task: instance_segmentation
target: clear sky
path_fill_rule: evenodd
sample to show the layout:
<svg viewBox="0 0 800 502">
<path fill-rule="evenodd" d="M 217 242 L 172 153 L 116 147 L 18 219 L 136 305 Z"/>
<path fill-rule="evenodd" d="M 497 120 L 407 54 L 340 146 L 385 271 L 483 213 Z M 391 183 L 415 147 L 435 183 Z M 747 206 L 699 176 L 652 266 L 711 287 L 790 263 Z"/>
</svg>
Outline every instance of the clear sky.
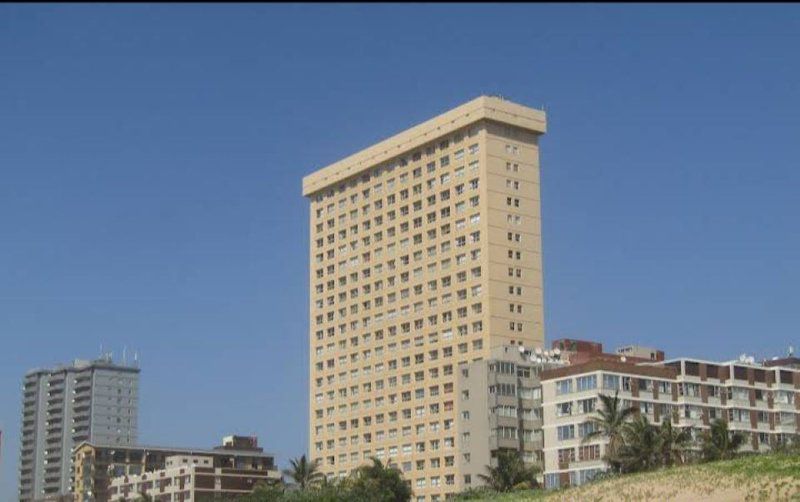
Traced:
<svg viewBox="0 0 800 502">
<path fill-rule="evenodd" d="M 434 5 L 314 6 L 246 5 L 1 5 L 0 12 L 0 426 L 4 431 L 0 501 L 15 499 L 21 379 L 27 369 L 98 355 L 101 345 L 119 355 L 124 347 L 141 352 L 140 441 L 208 447 L 228 433 L 255 434 L 284 461 L 306 450 L 307 352 L 307 207 L 301 193 L 301 176 L 485 92 L 548 111 L 549 132 L 541 142 L 546 335 L 550 339 L 561 336 L 595 338 L 608 345 L 639 343 L 663 347 L 668 354 L 730 359 L 743 352 L 772 356 L 799 342 L 800 315 L 800 6 L 571 5 Z"/>
</svg>

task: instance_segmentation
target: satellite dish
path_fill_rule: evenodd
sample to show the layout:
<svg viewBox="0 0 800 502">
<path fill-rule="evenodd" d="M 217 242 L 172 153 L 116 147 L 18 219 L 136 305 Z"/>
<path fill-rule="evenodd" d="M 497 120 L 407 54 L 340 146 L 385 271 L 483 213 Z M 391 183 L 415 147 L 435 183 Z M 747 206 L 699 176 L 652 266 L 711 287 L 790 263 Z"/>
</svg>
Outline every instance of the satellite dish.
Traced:
<svg viewBox="0 0 800 502">
<path fill-rule="evenodd" d="M 626 362 L 627 358 L 625 356 L 621 356 L 620 359 L 621 362 Z"/>
<path fill-rule="evenodd" d="M 557 348 L 554 348 L 552 352 L 553 352 L 554 355 L 559 355 L 561 353 L 560 349 L 556 347 Z"/>
<path fill-rule="evenodd" d="M 541 355 L 542 353 L 543 352 L 541 347 L 537 347 L 535 348 L 535 352 L 537 355 Z"/>
<path fill-rule="evenodd" d="M 520 345 L 518 348 L 518 349 L 520 353 L 524 353 L 526 349 L 525 348 L 524 346 Z"/>
</svg>

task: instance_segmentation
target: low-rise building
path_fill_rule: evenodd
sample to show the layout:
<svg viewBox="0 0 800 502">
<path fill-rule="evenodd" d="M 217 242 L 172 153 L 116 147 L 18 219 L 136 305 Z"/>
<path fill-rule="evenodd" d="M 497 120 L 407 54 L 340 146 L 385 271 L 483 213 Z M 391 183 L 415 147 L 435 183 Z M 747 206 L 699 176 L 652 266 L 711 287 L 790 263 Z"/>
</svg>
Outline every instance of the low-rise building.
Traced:
<svg viewBox="0 0 800 502">
<path fill-rule="evenodd" d="M 617 361 L 601 356 L 581 363 L 543 371 L 540 378 L 542 382 L 545 471 L 545 483 L 548 488 L 582 484 L 607 467 L 603 459 L 607 442 L 604 438 L 583 439 L 593 428 L 588 418 L 595 415 L 599 405 L 599 394 L 613 395 L 618 393 L 624 407 L 632 406 L 655 424 L 669 418 L 676 427 L 689 428 L 696 439 L 716 419 L 727 420 L 730 429 L 744 433 L 749 439 L 743 451 L 767 451 L 773 445 L 800 431 L 800 370 L 788 367 L 759 365 L 750 359 L 718 363 L 688 358 L 674 359 L 657 363 L 633 363 L 619 356 Z"/>
<path fill-rule="evenodd" d="M 122 501 L 134 501 L 143 496 L 149 496 L 153 502 L 181 502 L 224 499 L 228 499 L 251 493 L 258 483 L 268 483 L 276 481 L 273 471 L 247 468 L 232 468 L 216 467 L 217 461 L 213 456 L 188 454 L 184 455 L 171 455 L 166 458 L 164 468 L 135 475 L 124 475 L 111 479 L 108 491 L 109 497 L 113 502 Z"/>
<path fill-rule="evenodd" d="M 625 345 L 616 349 L 615 353 L 621 356 L 625 356 L 627 358 L 634 358 L 637 360 L 647 360 L 657 362 L 663 361 L 665 358 L 665 354 L 663 351 L 656 348 L 648 347 L 637 345 Z"/>
<path fill-rule="evenodd" d="M 77 446 L 74 451 L 75 478 L 74 493 L 74 502 L 106 502 L 111 500 L 109 490 L 110 483 L 113 478 L 142 476 L 146 473 L 166 469 L 168 457 L 178 456 L 211 458 L 211 465 L 206 468 L 245 471 L 256 471 L 266 474 L 269 479 L 280 480 L 280 474 L 275 463 L 274 455 L 266 453 L 258 445 L 256 437 L 229 436 L 223 439 L 223 444 L 214 448 L 187 448 L 156 446 L 107 445 L 85 442 Z"/>
</svg>

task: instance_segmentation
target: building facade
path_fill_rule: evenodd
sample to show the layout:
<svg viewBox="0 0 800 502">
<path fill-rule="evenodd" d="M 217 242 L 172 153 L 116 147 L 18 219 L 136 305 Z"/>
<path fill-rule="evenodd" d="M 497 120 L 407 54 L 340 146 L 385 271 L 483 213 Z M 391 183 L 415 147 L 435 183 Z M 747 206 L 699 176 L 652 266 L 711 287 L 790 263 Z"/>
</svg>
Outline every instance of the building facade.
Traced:
<svg viewBox="0 0 800 502">
<path fill-rule="evenodd" d="M 112 497 L 110 490 L 111 481 L 115 478 L 125 478 L 133 480 L 144 481 L 143 475 L 153 480 L 149 473 L 166 469 L 170 456 L 210 458 L 210 464 L 201 464 L 205 468 L 221 469 L 223 473 L 231 470 L 252 472 L 257 471 L 258 475 L 274 481 L 281 479 L 275 463 L 274 455 L 266 453 L 258 446 L 256 438 L 236 436 L 224 437 L 223 445 L 213 448 L 185 448 L 141 445 L 133 446 L 104 445 L 85 442 L 77 446 L 74 453 L 75 473 L 74 502 L 104 502 L 115 501 L 119 492 Z"/>
<path fill-rule="evenodd" d="M 501 450 L 514 450 L 519 452 L 526 465 L 538 467 L 541 472 L 544 466 L 542 424 L 542 390 L 539 377 L 542 370 L 560 367 L 564 364 L 559 360 L 541 356 L 523 346 L 501 346 L 493 349 L 490 358 L 459 366 L 457 403 L 458 453 L 456 460 L 463 489 L 480 487 L 484 485 L 479 475 L 486 473 L 486 466 L 496 465 L 496 453 Z"/>
<path fill-rule="evenodd" d="M 272 471 L 254 469 L 214 467 L 215 461 L 214 457 L 199 455 L 174 455 L 166 458 L 164 468 L 139 474 L 125 475 L 113 478 L 109 487 L 109 495 L 111 502 L 141 500 L 142 495 L 150 496 L 153 502 L 198 502 L 224 499 L 229 500 L 252 492 L 257 483 L 274 483 L 278 481 Z"/>
<path fill-rule="evenodd" d="M 534 347 L 543 345 L 543 332 L 538 139 L 545 131 L 545 113 L 485 95 L 310 175 L 303 179 L 303 193 L 310 202 L 310 457 L 319 459 L 325 475 L 344 476 L 373 455 L 400 466 L 410 462 L 415 472 L 406 474 L 419 500 L 439 500 L 462 489 L 457 462 L 456 383 L 459 365 L 489 357 L 492 347 L 517 344 Z"/>
<path fill-rule="evenodd" d="M 77 360 L 69 366 L 32 370 L 26 374 L 23 385 L 22 425 L 19 482 L 19 499 L 23 502 L 43 500 L 71 500 L 71 489 L 73 476 L 72 451 L 75 445 L 83 441 L 100 441 L 111 444 L 124 445 L 136 444 L 137 438 L 139 369 L 131 366 L 114 364 L 109 356 L 93 361 Z"/>
<path fill-rule="evenodd" d="M 748 439 L 742 450 L 762 452 L 800 432 L 800 370 L 789 367 L 759 365 L 751 361 L 714 362 L 685 358 L 653 363 L 633 363 L 600 358 L 545 371 L 541 375 L 543 400 L 545 471 L 545 483 L 548 488 L 580 485 L 607 468 L 602 458 L 608 441 L 602 438 L 583 440 L 592 429 L 589 418 L 596 414 L 599 404 L 599 394 L 613 395 L 617 392 L 624 407 L 633 406 L 655 424 L 670 419 L 675 427 L 691 429 L 693 438 L 700 439 L 702 433 L 716 419 L 727 420 L 730 429 L 744 433 Z"/>
</svg>

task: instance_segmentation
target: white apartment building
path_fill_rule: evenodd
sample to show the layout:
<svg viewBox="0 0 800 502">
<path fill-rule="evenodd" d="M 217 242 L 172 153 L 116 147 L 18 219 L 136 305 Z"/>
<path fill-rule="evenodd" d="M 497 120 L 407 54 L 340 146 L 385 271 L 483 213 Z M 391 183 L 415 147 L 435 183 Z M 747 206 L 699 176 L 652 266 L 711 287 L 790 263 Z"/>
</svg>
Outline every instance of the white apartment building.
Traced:
<svg viewBox="0 0 800 502">
<path fill-rule="evenodd" d="M 730 429 L 744 432 L 750 440 L 743 450 L 768 451 L 771 445 L 785 440 L 786 436 L 800 432 L 800 370 L 787 367 L 769 367 L 746 361 L 733 361 L 721 363 L 685 358 L 675 359 L 658 363 L 629 363 L 599 358 L 579 364 L 546 371 L 541 374 L 543 400 L 545 475 L 545 484 L 549 488 L 582 484 L 607 467 L 602 458 L 607 443 L 601 437 L 585 443 L 583 437 L 592 430 L 588 418 L 597 411 L 599 394 L 613 395 L 617 391 L 625 406 L 634 406 L 653 423 L 658 424 L 664 419 L 670 419 L 676 427 L 690 427 L 695 438 L 715 419 L 727 419 Z"/>
</svg>

